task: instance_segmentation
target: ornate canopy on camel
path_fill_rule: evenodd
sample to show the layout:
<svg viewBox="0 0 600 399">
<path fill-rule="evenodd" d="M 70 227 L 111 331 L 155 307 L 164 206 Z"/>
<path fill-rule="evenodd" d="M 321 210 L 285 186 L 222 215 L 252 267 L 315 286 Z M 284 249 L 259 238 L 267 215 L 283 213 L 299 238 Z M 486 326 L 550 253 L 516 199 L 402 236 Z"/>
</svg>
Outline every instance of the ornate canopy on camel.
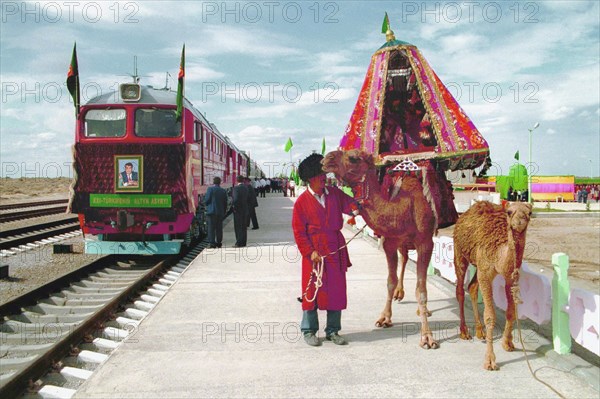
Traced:
<svg viewBox="0 0 600 399">
<path fill-rule="evenodd" d="M 435 160 L 436 168 L 444 170 L 473 169 L 483 164 L 489 156 L 488 144 L 455 99 L 436 74 L 416 46 L 396 39 L 389 29 L 386 36 L 388 41 L 373 54 L 360 94 L 340 144 L 342 150 L 359 149 L 374 155 L 376 164 L 381 165 L 409 159 L 416 162 L 422 160 Z"/>
</svg>

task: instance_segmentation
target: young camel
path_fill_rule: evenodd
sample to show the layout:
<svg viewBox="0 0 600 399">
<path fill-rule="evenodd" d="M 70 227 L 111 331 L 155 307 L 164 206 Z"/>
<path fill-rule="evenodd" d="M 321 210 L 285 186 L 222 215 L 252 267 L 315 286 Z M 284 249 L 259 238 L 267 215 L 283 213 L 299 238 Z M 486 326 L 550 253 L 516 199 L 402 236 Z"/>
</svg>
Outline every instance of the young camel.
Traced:
<svg viewBox="0 0 600 399">
<path fill-rule="evenodd" d="M 471 339 L 465 320 L 464 311 L 464 279 L 469 262 L 478 268 L 468 288 L 474 311 L 476 336 L 482 340 L 484 336 L 477 304 L 478 288 L 480 284 L 484 305 L 484 314 L 487 348 L 483 368 L 489 370 L 498 370 L 493 349 L 493 332 L 496 320 L 492 291 L 492 283 L 495 276 L 500 273 L 506 280 L 505 291 L 507 300 L 506 321 L 503 337 L 503 348 L 507 351 L 514 351 L 512 332 L 515 316 L 515 307 L 512 291 L 513 284 L 518 281 L 519 270 L 522 262 L 526 238 L 526 232 L 532 211 L 531 204 L 516 202 L 511 204 L 505 209 L 489 202 L 481 201 L 473 205 L 469 210 L 459 217 L 454 230 L 454 264 L 457 277 L 456 292 L 460 313 L 460 338 L 467 340 Z"/>
<path fill-rule="evenodd" d="M 358 150 L 334 151 L 327 154 L 322 162 L 324 171 L 335 173 L 336 177 L 351 187 L 354 193 L 361 192 L 362 198 L 362 208 L 360 212 L 365 221 L 376 233 L 384 238 L 383 246 L 388 263 L 387 298 L 384 309 L 376 323 L 378 327 L 392 327 L 392 299 L 400 299 L 404 295 L 402 284 L 398 282 L 397 271 L 399 250 L 403 258 L 403 270 L 406 263 L 408 249 L 416 249 L 418 254 L 416 296 L 418 304 L 418 313 L 421 318 L 421 334 L 420 347 L 427 349 L 440 347 L 430 331 L 427 318 L 430 314 L 427 308 L 427 290 L 426 286 L 427 270 L 432 255 L 435 224 L 434 214 L 430 205 L 423 194 L 423 188 L 419 179 L 413 176 L 404 177 L 399 193 L 393 200 L 387 200 L 382 196 L 372 155 Z"/>
</svg>

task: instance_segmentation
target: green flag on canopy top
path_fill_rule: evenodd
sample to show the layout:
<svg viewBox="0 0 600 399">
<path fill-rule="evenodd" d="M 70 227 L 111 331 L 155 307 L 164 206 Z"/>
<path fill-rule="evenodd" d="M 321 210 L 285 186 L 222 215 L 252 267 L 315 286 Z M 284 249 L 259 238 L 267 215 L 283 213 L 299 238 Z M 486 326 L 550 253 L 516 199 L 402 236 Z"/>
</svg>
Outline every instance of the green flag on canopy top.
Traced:
<svg viewBox="0 0 600 399">
<path fill-rule="evenodd" d="M 382 26 L 382 30 L 381 33 L 385 34 L 390 28 L 389 20 L 387 12 L 386 11 L 384 18 Z"/>
</svg>

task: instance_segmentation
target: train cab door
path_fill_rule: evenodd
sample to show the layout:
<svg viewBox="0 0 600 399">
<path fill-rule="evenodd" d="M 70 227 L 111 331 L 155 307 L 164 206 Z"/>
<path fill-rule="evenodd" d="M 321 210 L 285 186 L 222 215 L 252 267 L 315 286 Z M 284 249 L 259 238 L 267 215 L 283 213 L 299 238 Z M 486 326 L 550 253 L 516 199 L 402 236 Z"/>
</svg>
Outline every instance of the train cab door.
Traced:
<svg viewBox="0 0 600 399">
<path fill-rule="evenodd" d="M 194 124 L 194 142 L 200 147 L 199 166 L 198 170 L 194 175 L 195 180 L 197 177 L 196 173 L 198 173 L 199 183 L 201 186 L 205 184 L 204 179 L 204 175 L 202 172 L 204 165 L 203 166 L 204 161 L 204 157 L 203 134 L 203 130 L 202 123 L 197 120 Z"/>
<path fill-rule="evenodd" d="M 200 188 L 205 185 L 204 178 L 204 158 L 205 152 L 203 140 L 204 134 L 203 124 L 199 121 L 195 121 L 194 126 L 194 143 L 199 149 L 194 159 L 193 177 L 194 185 L 194 194 L 197 201 L 196 214 L 196 218 L 198 226 L 199 234 L 206 235 L 207 225 L 203 195 L 204 191 Z"/>
</svg>

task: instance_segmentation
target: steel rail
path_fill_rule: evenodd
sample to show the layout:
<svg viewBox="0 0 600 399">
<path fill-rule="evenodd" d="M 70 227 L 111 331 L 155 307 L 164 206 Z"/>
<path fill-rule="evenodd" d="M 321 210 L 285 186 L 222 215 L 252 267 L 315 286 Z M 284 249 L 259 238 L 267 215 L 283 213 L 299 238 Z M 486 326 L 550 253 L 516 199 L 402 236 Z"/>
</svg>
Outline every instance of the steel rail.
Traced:
<svg viewBox="0 0 600 399">
<path fill-rule="evenodd" d="M 58 200 L 51 200 L 34 202 L 20 203 L 8 204 L 4 205 L 0 205 L 0 211 L 8 210 L 13 209 L 18 209 L 32 207 L 50 205 L 61 204 L 65 204 L 65 207 L 68 203 L 68 199 L 60 199 Z"/>
<path fill-rule="evenodd" d="M 94 333 L 120 306 L 128 301 L 147 285 L 159 274 L 179 260 L 184 254 L 162 259 L 148 270 L 137 280 L 119 293 L 92 315 L 84 320 L 75 327 L 71 328 L 70 333 L 52 345 L 47 351 L 6 381 L 4 385 L 0 387 L 0 397 L 16 397 L 23 393 L 32 381 L 36 381 L 48 371 L 56 361 L 69 355 L 73 347 L 82 342 L 86 336 Z M 1 306 L 0 307 L 0 315 L 5 316 L 20 312 L 22 308 L 35 305 L 39 301 L 81 279 L 102 268 L 115 263 L 118 258 L 114 254 L 100 259 L 80 269 L 47 284 Z"/>
<path fill-rule="evenodd" d="M 27 226 L 18 228 L 10 229 L 4 229 L 0 230 L 0 239 L 19 235 L 50 228 L 58 226 L 62 224 L 69 223 L 73 223 L 78 221 L 78 216 L 73 216 L 64 219 L 48 222 Z"/>
<path fill-rule="evenodd" d="M 66 207 L 61 205 L 62 206 L 56 206 L 37 209 L 31 210 L 27 210 L 14 212 L 2 213 L 0 215 L 0 223 L 3 223 L 18 220 L 24 219 L 55 214 L 66 213 Z"/>
<path fill-rule="evenodd" d="M 0 238 L 0 250 L 14 248 L 26 244 L 31 243 L 51 237 L 80 229 L 79 222 L 73 222 L 68 220 L 59 225 L 39 231 L 40 230 L 32 230 L 15 237 L 10 237 Z"/>
</svg>

